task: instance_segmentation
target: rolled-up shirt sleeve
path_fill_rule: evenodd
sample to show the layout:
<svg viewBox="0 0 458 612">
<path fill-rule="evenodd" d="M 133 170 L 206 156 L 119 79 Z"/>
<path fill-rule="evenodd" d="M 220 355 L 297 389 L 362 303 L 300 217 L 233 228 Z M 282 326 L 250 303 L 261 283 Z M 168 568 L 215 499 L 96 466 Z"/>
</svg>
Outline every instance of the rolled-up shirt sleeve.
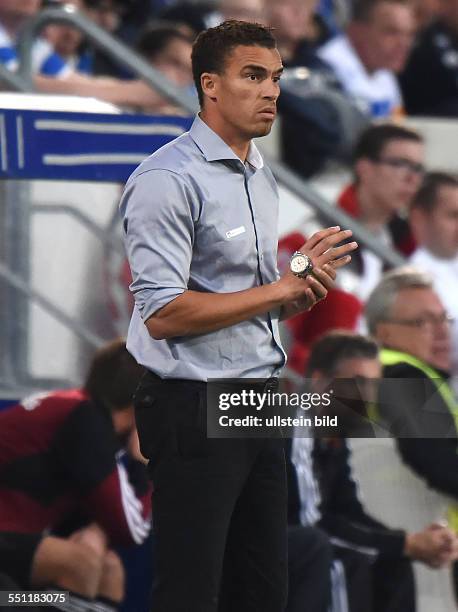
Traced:
<svg viewBox="0 0 458 612">
<path fill-rule="evenodd" d="M 134 176 L 127 184 L 121 202 L 120 207 L 125 235 L 125 242 L 132 275 L 132 281 L 130 288 L 143 321 L 187 290 L 189 277 L 194 237 L 194 221 L 198 215 L 196 198 L 191 189 L 180 175 L 172 171 L 160 169 L 152 169 Z"/>
</svg>

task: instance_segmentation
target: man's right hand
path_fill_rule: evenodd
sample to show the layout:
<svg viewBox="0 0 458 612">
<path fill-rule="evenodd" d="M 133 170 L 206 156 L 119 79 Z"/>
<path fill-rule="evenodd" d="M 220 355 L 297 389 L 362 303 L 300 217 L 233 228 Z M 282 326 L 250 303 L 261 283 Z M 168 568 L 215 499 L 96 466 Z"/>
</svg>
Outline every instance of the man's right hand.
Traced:
<svg viewBox="0 0 458 612">
<path fill-rule="evenodd" d="M 458 539 L 455 533 L 445 525 L 434 523 L 425 528 L 423 531 L 411 534 L 407 534 L 404 553 L 412 559 L 420 561 L 428 565 L 433 568 L 439 568 L 457 559 L 458 553 Z"/>
<path fill-rule="evenodd" d="M 342 230 L 337 226 L 321 230 L 313 234 L 302 246 L 299 251 L 311 259 L 313 266 L 313 271 L 305 278 L 296 277 L 289 269 L 278 282 L 286 292 L 285 306 L 281 318 L 287 318 L 312 307 L 317 303 L 325 298 L 329 290 L 333 287 L 337 269 L 351 261 L 351 252 L 357 248 L 357 242 L 352 242 L 337 246 L 352 235 L 352 230 Z"/>
</svg>

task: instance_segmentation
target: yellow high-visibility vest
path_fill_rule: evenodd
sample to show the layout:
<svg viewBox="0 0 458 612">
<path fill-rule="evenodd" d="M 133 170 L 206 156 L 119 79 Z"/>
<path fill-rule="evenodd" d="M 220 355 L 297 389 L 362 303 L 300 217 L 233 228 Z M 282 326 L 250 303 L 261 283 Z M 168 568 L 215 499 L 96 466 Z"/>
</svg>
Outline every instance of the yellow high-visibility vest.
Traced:
<svg viewBox="0 0 458 612">
<path fill-rule="evenodd" d="M 400 351 L 389 349 L 382 349 L 380 352 L 380 359 L 383 366 L 390 366 L 405 363 L 419 369 L 434 385 L 441 396 L 454 420 L 457 431 L 458 433 L 458 402 L 451 388 L 445 379 L 433 368 L 421 360 L 409 354 Z M 458 504 L 454 504 L 448 508 L 448 521 L 450 526 L 458 533 Z"/>
</svg>

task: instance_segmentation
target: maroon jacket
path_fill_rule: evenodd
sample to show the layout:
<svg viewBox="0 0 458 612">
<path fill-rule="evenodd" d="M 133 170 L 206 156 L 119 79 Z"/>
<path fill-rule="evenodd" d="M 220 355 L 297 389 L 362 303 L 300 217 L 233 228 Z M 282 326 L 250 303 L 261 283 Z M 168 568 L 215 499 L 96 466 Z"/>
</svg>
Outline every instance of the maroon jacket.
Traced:
<svg viewBox="0 0 458 612">
<path fill-rule="evenodd" d="M 105 531 L 113 544 L 140 544 L 150 531 L 151 493 L 144 466 L 128 457 L 124 451 L 119 451 L 118 444 L 109 414 L 105 414 L 82 390 L 74 389 L 37 395 L 24 399 L 22 403 L 0 412 L 0 531 L 28 533 L 39 533 L 46 529 L 53 529 L 73 513 L 82 513 L 88 520 L 97 522 Z"/>
</svg>

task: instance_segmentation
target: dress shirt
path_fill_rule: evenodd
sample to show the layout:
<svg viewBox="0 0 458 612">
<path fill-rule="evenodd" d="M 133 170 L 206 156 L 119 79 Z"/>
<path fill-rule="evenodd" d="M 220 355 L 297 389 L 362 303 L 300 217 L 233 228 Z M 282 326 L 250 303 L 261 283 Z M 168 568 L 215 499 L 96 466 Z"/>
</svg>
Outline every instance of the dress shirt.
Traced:
<svg viewBox="0 0 458 612">
<path fill-rule="evenodd" d="M 150 316 L 188 289 L 206 293 L 223 293 L 236 292 L 277 281 L 278 190 L 275 181 L 255 145 L 251 143 L 246 163 L 242 162 L 225 142 L 197 116 L 190 130 L 154 153 L 137 168 L 127 182 L 120 206 L 125 234 L 125 241 L 133 279 L 130 287 L 136 301 L 128 334 L 127 347 L 137 361 L 163 378 L 180 378 L 204 381 L 213 378 L 240 378 L 277 376 L 286 359 L 280 340 L 278 327 L 279 309 L 213 332 L 156 340 L 149 335 L 145 323 Z"/>
</svg>

